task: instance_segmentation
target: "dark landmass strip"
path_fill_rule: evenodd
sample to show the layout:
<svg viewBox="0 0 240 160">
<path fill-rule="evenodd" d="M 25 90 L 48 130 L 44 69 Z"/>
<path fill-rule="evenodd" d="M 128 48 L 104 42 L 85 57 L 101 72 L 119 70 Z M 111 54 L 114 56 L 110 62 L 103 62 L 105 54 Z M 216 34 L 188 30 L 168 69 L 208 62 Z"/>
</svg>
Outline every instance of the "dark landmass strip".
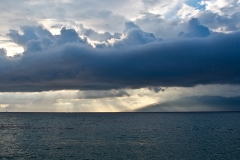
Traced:
<svg viewBox="0 0 240 160">
<path fill-rule="evenodd" d="M 195 96 L 191 97 L 186 97 L 170 101 L 169 102 L 157 103 L 135 110 L 133 111 L 140 112 L 201 112 L 222 111 L 240 111 L 240 97 L 231 97 L 211 96 Z"/>
</svg>

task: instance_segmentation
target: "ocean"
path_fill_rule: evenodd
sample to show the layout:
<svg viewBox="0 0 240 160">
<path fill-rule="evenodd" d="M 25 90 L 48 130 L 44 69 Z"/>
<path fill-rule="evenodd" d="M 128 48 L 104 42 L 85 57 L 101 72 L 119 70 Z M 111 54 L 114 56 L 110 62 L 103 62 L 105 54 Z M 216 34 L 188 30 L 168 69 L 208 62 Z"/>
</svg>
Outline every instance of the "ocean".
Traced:
<svg viewBox="0 0 240 160">
<path fill-rule="evenodd" d="M 113 160 L 122 159 L 138 159 L 136 160 L 155 159 L 159 160 L 166 159 L 187 159 L 191 160 L 196 159 L 233 159 L 240 160 L 240 112 L 184 113 L 11 113 L 7 113 L 0 113 L 0 159 L 87 159 L 109 159 Z"/>
</svg>

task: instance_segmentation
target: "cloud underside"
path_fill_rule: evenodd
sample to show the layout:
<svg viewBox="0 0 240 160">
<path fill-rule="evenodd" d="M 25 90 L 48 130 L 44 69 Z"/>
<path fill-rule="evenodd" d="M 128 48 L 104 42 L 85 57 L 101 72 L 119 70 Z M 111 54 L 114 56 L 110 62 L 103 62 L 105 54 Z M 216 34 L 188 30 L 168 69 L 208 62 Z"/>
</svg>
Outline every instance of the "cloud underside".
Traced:
<svg viewBox="0 0 240 160">
<path fill-rule="evenodd" d="M 186 87 L 201 84 L 240 84 L 240 62 L 240 33 L 233 34 L 216 34 L 203 39 L 202 38 L 180 39 L 170 41 L 156 42 L 124 48 L 114 48 L 96 49 L 77 43 L 67 43 L 60 46 L 39 52 L 27 51 L 20 57 L 14 58 L 1 57 L 0 71 L 1 75 L 0 84 L 0 91 L 4 92 L 9 91 L 32 91 L 55 90 L 67 89 L 94 90 L 116 89 L 123 88 L 137 88 L 153 86 L 182 86 Z"/>
<path fill-rule="evenodd" d="M 220 111 L 240 111 L 240 97 L 229 97 L 229 98 L 218 96 L 195 96 L 191 97 L 186 97 L 179 99 L 178 99 L 163 103 L 159 103 L 151 105 L 135 110 L 137 112 L 195 112 Z"/>
</svg>

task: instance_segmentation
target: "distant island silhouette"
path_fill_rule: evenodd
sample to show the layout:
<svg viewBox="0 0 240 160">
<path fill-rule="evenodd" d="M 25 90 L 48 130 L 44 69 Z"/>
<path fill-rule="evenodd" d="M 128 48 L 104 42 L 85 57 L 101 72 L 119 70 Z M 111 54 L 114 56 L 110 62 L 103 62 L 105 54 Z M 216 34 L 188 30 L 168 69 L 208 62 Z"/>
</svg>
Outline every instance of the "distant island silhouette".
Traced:
<svg viewBox="0 0 240 160">
<path fill-rule="evenodd" d="M 161 103 L 157 103 L 150 105 L 144 107 L 139 109 L 133 110 L 136 112 L 194 112 L 217 111 L 240 111 L 240 97 L 231 97 L 211 96 L 194 96 L 190 97 L 186 97 L 166 102 Z"/>
</svg>

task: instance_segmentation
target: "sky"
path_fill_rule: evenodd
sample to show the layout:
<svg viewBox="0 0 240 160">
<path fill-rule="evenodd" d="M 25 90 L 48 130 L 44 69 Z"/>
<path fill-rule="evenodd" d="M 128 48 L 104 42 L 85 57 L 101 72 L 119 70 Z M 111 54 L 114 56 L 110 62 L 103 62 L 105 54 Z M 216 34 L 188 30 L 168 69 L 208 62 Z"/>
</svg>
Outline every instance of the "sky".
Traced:
<svg viewBox="0 0 240 160">
<path fill-rule="evenodd" d="M 55 0 L 51 1 L 41 0 L 10 0 L 6 1 L 0 0 L 0 78 L 0 111 L 23 112 L 110 112 L 135 111 L 156 104 L 172 104 L 166 111 L 217 111 L 228 110 L 227 105 L 235 103 L 235 110 L 240 93 L 240 0 L 175 0 L 171 1 L 159 0 L 125 0 L 119 1 L 101 0 Z M 205 98 L 214 100 L 203 103 L 196 108 L 175 106 L 178 102 L 182 104 L 183 99 L 199 101 Z M 213 105 L 215 99 L 227 102 L 224 107 Z M 164 111 L 159 108 L 155 111 Z"/>
</svg>

